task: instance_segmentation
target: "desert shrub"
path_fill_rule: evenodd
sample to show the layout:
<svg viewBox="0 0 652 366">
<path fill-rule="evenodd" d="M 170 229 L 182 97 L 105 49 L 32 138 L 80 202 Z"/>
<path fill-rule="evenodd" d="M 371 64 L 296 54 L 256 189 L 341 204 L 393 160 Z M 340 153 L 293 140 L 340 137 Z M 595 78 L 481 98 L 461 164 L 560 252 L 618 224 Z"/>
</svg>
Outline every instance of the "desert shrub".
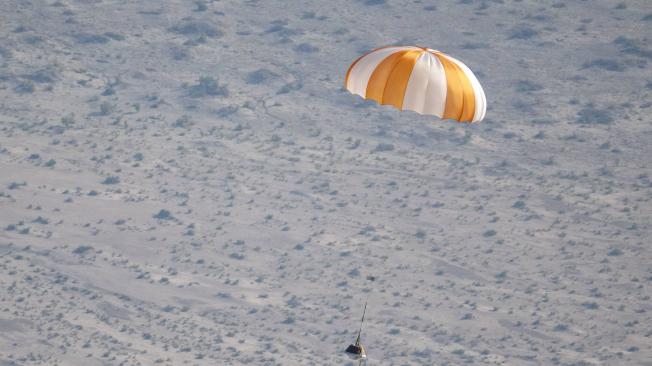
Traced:
<svg viewBox="0 0 652 366">
<path fill-rule="evenodd" d="M 110 38 L 100 34 L 78 33 L 73 36 L 73 37 L 78 43 L 83 44 L 104 44 L 109 42 Z"/>
<path fill-rule="evenodd" d="M 237 105 L 229 105 L 231 106 L 227 106 L 220 108 L 215 112 L 217 116 L 222 117 L 226 117 L 233 114 L 238 112 L 239 108 Z"/>
<path fill-rule="evenodd" d="M 10 50 L 0 46 L 0 58 L 7 60 L 11 58 L 12 56 L 12 54 Z"/>
<path fill-rule="evenodd" d="M 190 120 L 189 116 L 185 115 L 183 115 L 176 119 L 172 126 L 174 127 L 181 128 L 186 128 L 191 126 L 192 124 L 191 120 Z"/>
<path fill-rule="evenodd" d="M 199 12 L 203 12 L 207 10 L 207 8 L 206 4 L 202 1 L 196 1 L 195 3 L 196 9 L 195 7 L 194 11 Z"/>
<path fill-rule="evenodd" d="M 258 70 L 251 72 L 246 75 L 245 82 L 248 84 L 260 84 L 264 83 L 273 78 L 277 75 L 266 69 L 258 69 Z"/>
<path fill-rule="evenodd" d="M 525 40 L 532 38 L 538 35 L 539 31 L 536 30 L 528 25 L 519 25 L 512 28 L 508 33 L 508 39 L 512 39 Z"/>
<path fill-rule="evenodd" d="M 30 45 L 35 45 L 40 43 L 43 42 L 43 38 L 39 36 L 32 35 L 28 35 L 23 38 L 23 42 Z"/>
<path fill-rule="evenodd" d="M 300 34 L 301 32 L 287 27 L 287 22 L 282 20 L 277 20 L 272 22 L 272 25 L 264 33 L 271 34 L 276 34 L 283 38 L 287 38 L 294 35 Z"/>
<path fill-rule="evenodd" d="M 599 308 L 599 305 L 595 302 L 585 302 L 581 304 L 583 307 L 590 310 L 594 310 Z"/>
<path fill-rule="evenodd" d="M 186 20 L 168 29 L 170 32 L 182 35 L 189 36 L 200 37 L 202 36 L 212 38 L 217 38 L 222 37 L 224 33 L 220 30 L 215 27 L 211 24 L 207 22 L 200 21 L 194 20 Z"/>
<path fill-rule="evenodd" d="M 101 183 L 101 184 L 110 185 L 118 184 L 120 181 L 119 177 L 117 176 L 108 176 L 110 177 L 106 177 Z"/>
<path fill-rule="evenodd" d="M 186 88 L 190 97 L 196 98 L 208 96 L 219 96 L 228 97 L 229 93 L 226 85 L 220 85 L 217 79 L 210 77 L 204 76 L 198 80 L 197 84 L 188 86 Z"/>
<path fill-rule="evenodd" d="M 72 113 L 68 115 L 61 118 L 61 124 L 68 128 L 75 125 L 76 121 L 75 122 L 75 117 L 74 113 Z"/>
<path fill-rule="evenodd" d="M 462 49 L 469 49 L 471 50 L 476 49 L 487 48 L 490 46 L 486 43 L 478 42 L 465 42 L 467 43 L 463 43 L 461 46 Z"/>
<path fill-rule="evenodd" d="M 610 71 L 618 71 L 620 72 L 625 70 L 625 67 L 621 61 L 614 59 L 608 59 L 600 58 L 589 61 L 585 62 L 581 67 L 585 69 L 590 68 L 596 68 L 605 70 Z"/>
<path fill-rule="evenodd" d="M 595 124 L 600 124 L 604 125 L 612 123 L 614 120 L 609 110 L 605 109 L 600 109 L 596 108 L 593 104 L 588 104 L 582 109 L 578 112 L 576 122 L 580 124 L 588 125 Z"/>
<path fill-rule="evenodd" d="M 300 90 L 303 86 L 303 84 L 299 81 L 296 81 L 285 84 L 276 92 L 277 95 L 281 94 L 285 94 L 291 92 L 291 91 Z"/>
<path fill-rule="evenodd" d="M 177 61 L 188 59 L 190 55 L 188 51 L 186 49 L 178 47 L 172 47 L 170 50 L 173 59 Z"/>
<path fill-rule="evenodd" d="M 34 92 L 35 90 L 35 86 L 33 82 L 29 80 L 22 80 L 14 89 L 15 91 L 20 94 L 30 94 Z"/>
<path fill-rule="evenodd" d="M 381 5 L 386 3 L 386 0 L 365 0 L 364 3 L 364 4 L 368 6 Z"/>
<path fill-rule="evenodd" d="M 80 245 L 72 251 L 74 255 L 75 254 L 81 255 L 93 249 L 93 247 L 91 246 L 84 245 Z"/>
<path fill-rule="evenodd" d="M 295 52 L 308 53 L 313 53 L 319 51 L 319 48 L 314 46 L 309 43 L 302 43 L 294 47 Z"/>
<path fill-rule="evenodd" d="M 376 152 L 381 152 L 390 151 L 394 150 L 394 146 L 393 144 L 385 143 L 379 143 L 375 148 L 373 151 Z"/>
<path fill-rule="evenodd" d="M 558 332 L 562 332 L 568 330 L 568 326 L 565 324 L 557 324 L 553 329 L 553 331 Z"/>
<path fill-rule="evenodd" d="M 126 37 L 120 34 L 112 32 L 107 32 L 103 35 L 113 40 L 120 41 L 125 40 L 126 38 Z"/>
<path fill-rule="evenodd" d="M 518 80 L 516 83 L 516 91 L 519 92 L 531 92 L 541 90 L 544 88 L 542 86 L 538 84 L 528 80 Z"/>
<path fill-rule="evenodd" d="M 30 80 L 37 83 L 51 83 L 55 81 L 58 76 L 57 71 L 53 68 L 44 68 L 28 74 L 23 75 L 23 78 Z"/>
<path fill-rule="evenodd" d="M 526 206 L 525 205 L 524 201 L 520 200 L 518 200 L 511 206 L 514 208 L 518 209 L 522 209 Z"/>
<path fill-rule="evenodd" d="M 106 116 L 110 115 L 113 111 L 115 107 L 114 105 L 107 101 L 106 101 L 100 104 L 100 115 L 105 116 Z"/>
<path fill-rule="evenodd" d="M 173 219 L 173 217 L 170 211 L 163 209 L 162 208 L 159 212 L 154 215 L 153 214 L 153 218 L 163 220 L 169 220 Z"/>
<path fill-rule="evenodd" d="M 621 36 L 619 36 L 614 40 L 614 44 L 620 46 L 621 52 L 649 59 L 652 59 L 652 51 L 647 49 L 641 45 L 639 41 Z"/>
</svg>

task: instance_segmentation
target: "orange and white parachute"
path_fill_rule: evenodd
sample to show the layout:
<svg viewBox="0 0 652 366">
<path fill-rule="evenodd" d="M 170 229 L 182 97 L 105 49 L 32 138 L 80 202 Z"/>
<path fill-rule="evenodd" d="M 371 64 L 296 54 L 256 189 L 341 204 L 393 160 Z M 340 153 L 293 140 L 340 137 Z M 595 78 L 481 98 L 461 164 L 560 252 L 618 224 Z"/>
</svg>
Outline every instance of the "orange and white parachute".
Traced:
<svg viewBox="0 0 652 366">
<path fill-rule="evenodd" d="M 345 87 L 352 93 L 385 105 L 391 105 L 401 110 L 410 110 L 421 114 L 434 115 L 444 119 L 452 119 L 462 122 L 480 122 L 486 115 L 486 99 L 483 89 L 472 71 L 457 59 L 433 49 L 410 46 L 388 46 L 371 51 L 354 61 L 348 69 L 345 80 Z"/>
</svg>

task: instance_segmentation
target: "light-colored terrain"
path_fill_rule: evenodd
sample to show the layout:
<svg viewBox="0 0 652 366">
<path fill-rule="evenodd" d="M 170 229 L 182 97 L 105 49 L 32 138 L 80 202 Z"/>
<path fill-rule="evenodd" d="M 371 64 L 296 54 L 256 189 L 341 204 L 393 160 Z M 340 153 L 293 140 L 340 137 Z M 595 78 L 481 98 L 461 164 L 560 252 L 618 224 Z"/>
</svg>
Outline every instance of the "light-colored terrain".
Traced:
<svg viewBox="0 0 652 366">
<path fill-rule="evenodd" d="M 341 351 L 354 340 L 363 303 L 369 297 L 368 321 L 362 334 L 372 365 L 652 365 L 652 242 L 652 4 L 648 1 L 404 1 L 400 0 L 262 1 L 1 0 L 0 4 L 0 365 L 354 365 Z M 348 64 L 366 50 L 390 43 L 427 45 L 460 58 L 477 74 L 489 99 L 488 119 L 479 125 L 463 125 L 379 106 L 343 91 L 342 82 Z"/>
</svg>

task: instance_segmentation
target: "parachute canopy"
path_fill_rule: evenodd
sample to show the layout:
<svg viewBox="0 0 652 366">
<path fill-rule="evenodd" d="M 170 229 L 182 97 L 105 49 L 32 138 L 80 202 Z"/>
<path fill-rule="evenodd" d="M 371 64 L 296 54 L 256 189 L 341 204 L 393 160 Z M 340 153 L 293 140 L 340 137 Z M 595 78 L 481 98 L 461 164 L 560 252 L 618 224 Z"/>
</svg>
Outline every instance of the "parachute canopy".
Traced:
<svg viewBox="0 0 652 366">
<path fill-rule="evenodd" d="M 486 99 L 483 89 L 472 71 L 460 61 L 439 51 L 427 48 L 411 46 L 389 46 L 374 50 L 360 57 L 350 65 L 345 78 L 345 86 L 351 93 L 359 95 L 366 99 L 372 99 L 383 105 L 391 105 L 401 110 L 410 110 L 421 114 L 432 115 L 445 119 L 453 119 L 459 122 L 480 122 L 486 114 Z"/>
</svg>

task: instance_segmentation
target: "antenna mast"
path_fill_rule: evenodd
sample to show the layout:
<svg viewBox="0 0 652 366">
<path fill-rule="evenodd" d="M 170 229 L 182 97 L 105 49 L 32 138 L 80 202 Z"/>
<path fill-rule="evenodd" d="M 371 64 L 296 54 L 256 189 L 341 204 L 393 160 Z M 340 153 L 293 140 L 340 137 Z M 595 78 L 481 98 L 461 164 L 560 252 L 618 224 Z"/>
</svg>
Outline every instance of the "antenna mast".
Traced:
<svg viewBox="0 0 652 366">
<path fill-rule="evenodd" d="M 362 317 L 358 335 L 356 341 L 355 345 L 359 347 L 361 334 L 362 326 L 363 324 L 366 311 L 368 299 L 365 302 L 365 304 Z"/>
</svg>

